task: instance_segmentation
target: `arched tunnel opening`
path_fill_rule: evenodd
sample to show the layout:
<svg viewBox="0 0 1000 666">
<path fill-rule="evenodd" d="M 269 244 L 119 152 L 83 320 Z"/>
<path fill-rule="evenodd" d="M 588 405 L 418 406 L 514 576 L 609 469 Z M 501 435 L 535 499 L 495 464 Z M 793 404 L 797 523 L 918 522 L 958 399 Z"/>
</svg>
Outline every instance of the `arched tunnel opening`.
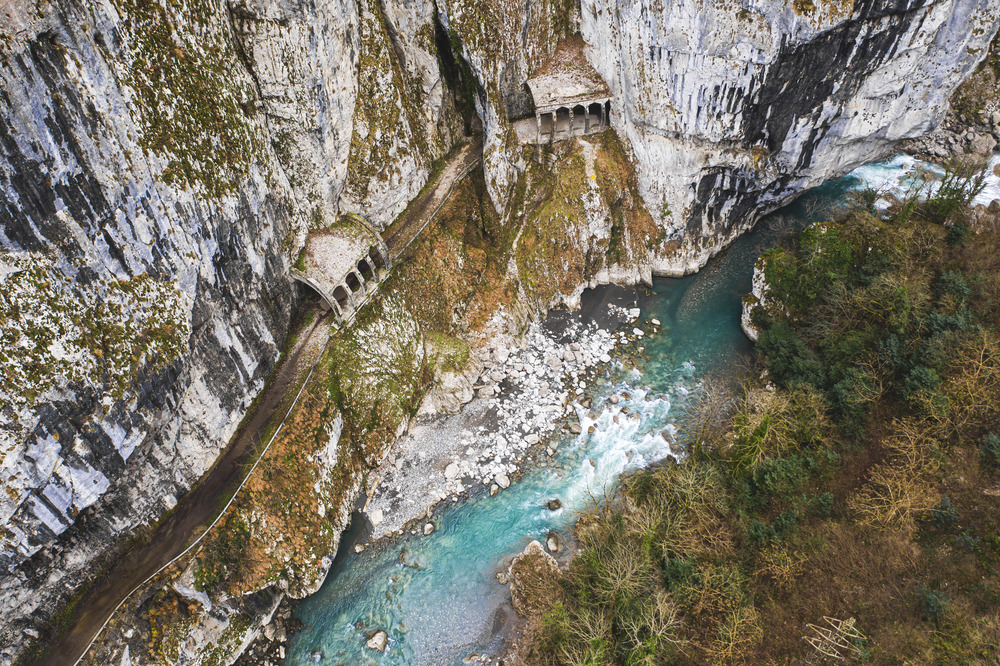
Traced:
<svg viewBox="0 0 1000 666">
<path fill-rule="evenodd" d="M 368 257 L 370 264 L 378 270 L 384 269 L 386 266 L 385 260 L 377 248 L 373 247 L 370 251 Z"/>
<path fill-rule="evenodd" d="M 296 301 L 300 308 L 307 308 L 318 305 L 323 302 L 325 302 L 321 294 L 311 286 L 300 280 L 294 280 Z"/>
<path fill-rule="evenodd" d="M 346 289 L 342 286 L 337 286 L 333 293 L 333 297 L 342 310 L 347 311 L 349 304 L 349 295 Z"/>
<path fill-rule="evenodd" d="M 373 271 L 369 264 L 365 259 L 358 260 L 357 267 L 358 271 L 361 275 L 364 280 L 369 281 L 373 279 L 374 275 Z"/>
</svg>

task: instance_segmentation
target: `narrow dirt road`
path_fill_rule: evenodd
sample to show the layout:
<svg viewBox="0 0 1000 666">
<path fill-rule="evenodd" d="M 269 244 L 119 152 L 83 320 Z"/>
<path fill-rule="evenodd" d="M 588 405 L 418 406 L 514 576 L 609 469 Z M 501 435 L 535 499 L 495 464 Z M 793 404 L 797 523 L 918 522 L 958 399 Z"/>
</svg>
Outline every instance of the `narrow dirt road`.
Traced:
<svg viewBox="0 0 1000 666">
<path fill-rule="evenodd" d="M 482 158 L 482 141 L 478 138 L 463 145 L 449 160 L 437 177 L 432 187 L 413 200 L 400 219 L 396 220 L 385 233 L 384 237 L 391 256 L 395 260 L 407 246 L 422 230 L 433 217 L 450 194 L 456 182 L 470 168 Z"/>
<path fill-rule="evenodd" d="M 278 425 L 285 417 L 291 398 L 320 356 L 327 340 L 332 317 L 316 312 L 310 325 L 299 332 L 297 341 L 281 363 L 272 381 L 258 400 L 255 408 L 227 449 L 195 487 L 182 497 L 174 511 L 156 530 L 146 544 L 127 553 L 95 582 L 79 602 L 68 630 L 54 646 L 35 663 L 49 666 L 71 666 L 77 662 L 122 600 L 149 577 L 183 551 L 202 532 L 197 528 L 206 526 L 215 518 L 220 508 L 239 487 L 259 441 L 270 424 Z M 283 406 L 281 413 L 274 413 Z"/>
</svg>

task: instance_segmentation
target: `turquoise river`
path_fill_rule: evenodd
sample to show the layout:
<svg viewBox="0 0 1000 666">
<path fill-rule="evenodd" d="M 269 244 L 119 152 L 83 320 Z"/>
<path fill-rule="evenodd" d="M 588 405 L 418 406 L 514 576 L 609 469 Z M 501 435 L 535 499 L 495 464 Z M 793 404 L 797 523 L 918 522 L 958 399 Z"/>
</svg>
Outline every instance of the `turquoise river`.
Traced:
<svg viewBox="0 0 1000 666">
<path fill-rule="evenodd" d="M 808 192 L 792 204 L 768 216 L 695 275 L 679 279 L 657 279 L 652 289 L 600 288 L 584 294 L 583 314 L 608 301 L 641 308 L 641 325 L 655 318 L 663 324 L 659 333 L 645 338 L 637 369 L 613 359 L 591 382 L 587 390 L 597 420 L 584 419 L 582 435 L 562 434 L 554 461 L 529 467 L 523 479 L 492 498 L 480 488 L 468 499 L 435 513 L 436 532 L 429 536 L 404 536 L 384 540 L 360 554 L 343 545 L 322 588 L 300 604 L 296 612 L 304 628 L 292 638 L 288 664 L 396 664 L 439 665 L 460 664 L 472 654 L 496 654 L 512 621 L 508 590 L 495 576 L 532 538 L 544 542 L 551 530 L 567 538 L 576 514 L 602 495 L 620 474 L 666 457 L 670 447 L 660 433 L 681 418 L 687 397 L 708 377 L 731 369 L 752 347 L 740 329 L 741 298 L 750 291 L 753 266 L 759 254 L 796 228 L 814 222 L 846 204 L 850 190 L 871 186 L 883 192 L 904 192 L 922 164 L 901 156 L 889 161 L 860 168 L 848 176 Z M 384 654 L 364 647 L 366 634 L 380 627 L 389 633 L 389 646 Z M 601 409 L 612 395 L 625 396 L 613 410 Z M 640 418 L 611 420 L 623 407 Z M 546 502 L 559 497 L 564 508 L 549 512 Z M 559 316 L 551 317 L 548 326 L 559 326 Z M 992 178 L 988 188 L 998 189 Z"/>
</svg>

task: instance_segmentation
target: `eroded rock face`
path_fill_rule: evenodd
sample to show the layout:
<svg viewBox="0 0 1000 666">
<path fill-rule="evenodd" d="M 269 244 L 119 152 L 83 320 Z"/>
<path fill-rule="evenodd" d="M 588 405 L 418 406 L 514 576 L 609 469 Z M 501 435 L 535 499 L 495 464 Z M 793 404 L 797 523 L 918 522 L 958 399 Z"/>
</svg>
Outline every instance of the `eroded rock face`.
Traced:
<svg viewBox="0 0 1000 666">
<path fill-rule="evenodd" d="M 41 2 L 3 5 L 27 28 L 6 36 L 0 80 L 0 184 L 0 261 L 11 268 L 0 282 L 5 299 L 3 331 L 5 380 L 0 436 L 5 492 L 0 493 L 0 613 L 4 617 L 0 645 L 15 645 L 34 610 L 33 625 L 94 572 L 95 558 L 140 523 L 156 518 L 210 466 L 272 370 L 285 335 L 292 296 L 281 246 L 292 224 L 291 192 L 267 145 L 263 115 L 253 111 L 256 86 L 229 43 L 225 13 L 194 16 L 187 32 L 176 32 L 168 45 L 150 32 L 153 19 L 123 2 L 120 16 L 68 2 L 58 7 Z M 186 65 L 169 73 L 155 68 L 165 49 L 181 51 Z M 170 120 L 158 114 L 170 87 L 179 114 Z"/>
<path fill-rule="evenodd" d="M 287 269 L 309 227 L 328 225 L 346 210 L 361 212 L 379 226 L 392 219 L 424 184 L 434 158 L 446 152 L 464 127 L 437 66 L 433 2 L 381 7 L 379 3 L 198 0 L 182 5 L 116 0 L 105 3 L 0 1 L 3 69 L 0 73 L 0 289 L 3 301 L 3 382 L 0 388 L 0 457 L 5 485 L 0 497 L 0 664 L 17 652 L 25 625 L 37 627 L 98 569 L 108 548 L 169 508 L 214 462 L 273 368 L 285 337 L 293 295 Z M 381 118 L 361 114 L 358 98 L 376 90 L 390 98 L 376 101 Z M 378 149 L 387 165 L 366 171 Z"/>
<path fill-rule="evenodd" d="M 488 182 L 495 200 L 503 201 L 518 176 L 516 157 L 504 150 L 512 141 L 502 102 L 513 70 L 530 71 L 554 51 L 554 40 L 578 27 L 586 43 L 585 54 L 613 91 L 611 123 L 628 141 L 637 164 L 643 200 L 682 251 L 652 257 L 658 274 L 692 272 L 759 217 L 798 192 L 886 154 L 899 140 L 927 133 L 943 119 L 950 95 L 983 56 L 1000 22 L 1000 3 L 996 0 L 860 0 L 856 2 L 789 2 L 770 0 L 734 6 L 683 0 L 669 2 L 585 0 L 559 22 L 556 3 L 540 2 L 486 11 L 470 0 L 453 0 L 446 5 L 486 93 L 480 97 L 487 140 Z M 470 20 L 470 13 L 479 16 L 483 27 Z"/>
</svg>

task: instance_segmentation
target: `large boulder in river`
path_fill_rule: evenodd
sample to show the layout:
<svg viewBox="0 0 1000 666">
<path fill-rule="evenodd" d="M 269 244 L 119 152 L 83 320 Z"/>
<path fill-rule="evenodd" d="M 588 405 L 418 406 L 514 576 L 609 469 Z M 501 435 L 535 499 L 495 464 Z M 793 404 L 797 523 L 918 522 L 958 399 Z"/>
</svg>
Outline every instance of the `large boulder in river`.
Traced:
<svg viewBox="0 0 1000 666">
<path fill-rule="evenodd" d="M 551 556 L 537 540 L 533 540 L 512 562 L 509 569 L 509 576 L 512 605 L 515 611 L 523 617 L 527 617 L 547 611 L 558 601 L 561 590 L 559 583 L 561 575 L 557 561 Z"/>
<path fill-rule="evenodd" d="M 388 639 L 387 633 L 383 630 L 380 629 L 369 635 L 366 641 L 366 646 L 370 649 L 377 650 L 384 653 L 387 647 Z"/>
</svg>

